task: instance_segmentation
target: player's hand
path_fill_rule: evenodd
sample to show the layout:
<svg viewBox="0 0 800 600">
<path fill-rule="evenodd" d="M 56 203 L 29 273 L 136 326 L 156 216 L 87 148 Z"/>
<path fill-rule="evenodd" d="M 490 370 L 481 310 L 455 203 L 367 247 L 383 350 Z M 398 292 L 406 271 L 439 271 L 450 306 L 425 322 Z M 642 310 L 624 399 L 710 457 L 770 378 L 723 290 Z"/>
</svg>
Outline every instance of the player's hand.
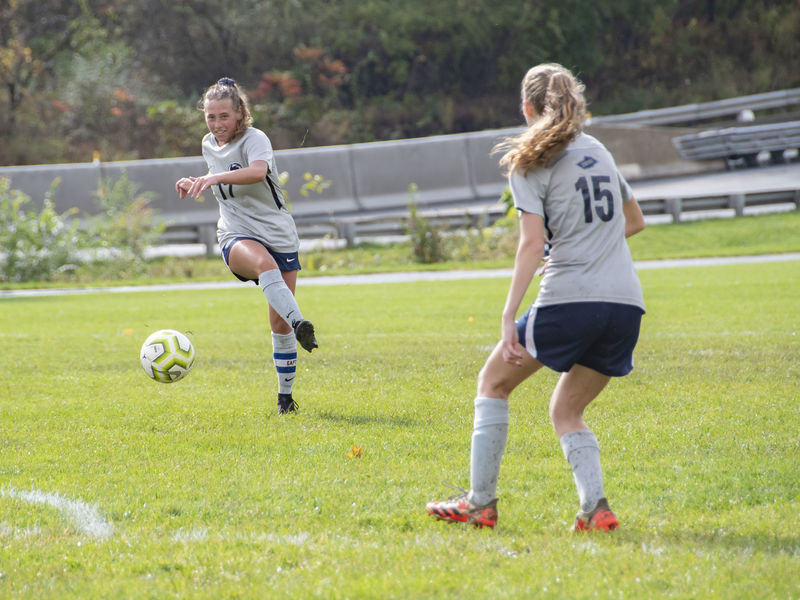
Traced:
<svg viewBox="0 0 800 600">
<path fill-rule="evenodd" d="M 524 348 L 519 344 L 516 323 L 512 320 L 506 321 L 504 320 L 502 326 L 502 335 L 501 348 L 503 360 L 507 363 L 516 366 L 521 366 Z"/>
<path fill-rule="evenodd" d="M 204 191 L 217 183 L 217 177 L 211 174 L 193 179 L 191 187 L 187 191 L 187 193 L 196 199 L 200 199 Z"/>
<path fill-rule="evenodd" d="M 537 271 L 535 275 L 542 276 L 545 274 L 548 263 L 550 259 L 550 255 L 543 257 L 541 264 L 541 265 Z"/>
<path fill-rule="evenodd" d="M 196 178 L 192 177 L 182 178 L 176 182 L 175 186 L 178 194 L 181 199 L 185 197 L 190 189 Z"/>
</svg>

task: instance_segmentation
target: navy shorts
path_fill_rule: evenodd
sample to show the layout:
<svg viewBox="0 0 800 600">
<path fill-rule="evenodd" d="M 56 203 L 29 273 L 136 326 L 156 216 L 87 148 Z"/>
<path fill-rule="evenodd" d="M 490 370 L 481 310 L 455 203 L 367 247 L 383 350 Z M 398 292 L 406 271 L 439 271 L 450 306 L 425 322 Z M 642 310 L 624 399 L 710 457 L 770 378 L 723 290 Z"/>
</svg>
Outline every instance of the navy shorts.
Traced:
<svg viewBox="0 0 800 600">
<path fill-rule="evenodd" d="M 243 240 L 253 240 L 263 245 L 276 262 L 280 271 L 297 271 L 301 270 L 298 252 L 280 253 L 273 250 L 255 238 L 243 236 L 235 238 L 226 244 L 222 250 L 222 256 L 226 265 L 230 271 L 230 266 L 228 260 L 230 252 L 234 244 Z M 257 279 L 248 279 L 237 274 L 231 270 L 232 274 L 242 281 L 253 281 L 257 284 Z"/>
<path fill-rule="evenodd" d="M 633 351 L 638 340 L 643 310 L 636 306 L 609 302 L 578 302 L 544 306 L 533 306 L 516 322 L 520 342 L 534 358 L 546 366 L 558 372 L 568 372 L 574 364 L 579 364 L 609 376 L 625 376 L 633 369 Z"/>
</svg>

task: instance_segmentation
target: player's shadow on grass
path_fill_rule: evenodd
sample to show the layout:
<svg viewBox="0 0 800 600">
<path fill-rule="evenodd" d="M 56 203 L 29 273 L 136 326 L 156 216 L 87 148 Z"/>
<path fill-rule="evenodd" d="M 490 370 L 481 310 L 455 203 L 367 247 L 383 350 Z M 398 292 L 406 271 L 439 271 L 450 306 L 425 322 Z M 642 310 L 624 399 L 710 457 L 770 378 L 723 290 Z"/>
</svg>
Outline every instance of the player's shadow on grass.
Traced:
<svg viewBox="0 0 800 600">
<path fill-rule="evenodd" d="M 349 415 L 333 412 L 325 411 L 317 413 L 320 418 L 341 424 L 358 425 L 377 425 L 397 427 L 414 427 L 419 425 L 418 421 L 408 417 L 392 415 L 378 414 L 353 414 Z"/>
</svg>

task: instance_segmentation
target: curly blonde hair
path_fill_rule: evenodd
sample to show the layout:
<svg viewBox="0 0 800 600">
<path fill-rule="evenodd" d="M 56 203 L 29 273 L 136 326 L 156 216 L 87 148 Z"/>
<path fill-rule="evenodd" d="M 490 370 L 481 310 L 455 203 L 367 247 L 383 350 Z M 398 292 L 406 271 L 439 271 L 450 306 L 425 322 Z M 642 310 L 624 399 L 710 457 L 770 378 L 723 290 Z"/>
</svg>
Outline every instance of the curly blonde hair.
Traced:
<svg viewBox="0 0 800 600">
<path fill-rule="evenodd" d="M 252 125 L 253 121 L 247 96 L 237 83 L 232 79 L 224 76 L 206 90 L 199 105 L 200 110 L 204 110 L 206 103 L 215 100 L 222 100 L 227 98 L 231 100 L 234 111 L 242 110 L 243 118 L 238 121 L 235 131 L 231 139 L 234 139 L 241 135 Z"/>
<path fill-rule="evenodd" d="M 586 118 L 586 104 L 584 94 L 584 85 L 567 69 L 557 63 L 546 63 L 534 67 L 529 70 L 522 81 L 521 94 L 523 104 L 529 101 L 535 112 L 534 119 L 526 130 L 518 136 L 505 139 L 494 148 L 493 152 L 504 152 L 500 162 L 506 174 L 519 169 L 524 175 L 537 166 L 548 166 L 582 130 L 583 124 Z"/>
</svg>

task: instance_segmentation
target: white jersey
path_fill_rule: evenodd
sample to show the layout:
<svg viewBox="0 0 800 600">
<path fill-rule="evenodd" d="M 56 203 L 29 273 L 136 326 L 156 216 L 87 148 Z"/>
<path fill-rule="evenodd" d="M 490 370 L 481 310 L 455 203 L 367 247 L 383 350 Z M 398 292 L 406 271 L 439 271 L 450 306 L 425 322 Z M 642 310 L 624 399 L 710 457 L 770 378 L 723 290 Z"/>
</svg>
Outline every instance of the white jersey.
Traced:
<svg viewBox="0 0 800 600">
<path fill-rule="evenodd" d="M 546 237 L 551 246 L 549 261 L 534 305 L 541 306 L 574 302 L 601 301 L 635 305 L 645 310 L 641 287 L 625 237 L 625 220 L 622 203 L 633 199 L 631 188 L 619 172 L 611 155 L 601 143 L 589 134 L 581 133 L 549 167 L 535 167 L 526 176 L 517 170 L 508 178 L 516 209 L 543 216 Z"/>
<path fill-rule="evenodd" d="M 299 251 L 299 241 L 294 220 L 286 207 L 278 179 L 274 153 L 270 141 L 265 133 L 250 126 L 243 135 L 220 148 L 211 132 L 202 139 L 202 153 L 211 174 L 226 172 L 246 167 L 258 160 L 267 162 L 269 168 L 266 179 L 250 185 L 238 185 L 220 184 L 212 187 L 213 193 L 219 204 L 220 214 L 217 235 L 221 248 L 236 237 L 249 237 L 257 239 L 276 252 L 286 253 Z"/>
</svg>

